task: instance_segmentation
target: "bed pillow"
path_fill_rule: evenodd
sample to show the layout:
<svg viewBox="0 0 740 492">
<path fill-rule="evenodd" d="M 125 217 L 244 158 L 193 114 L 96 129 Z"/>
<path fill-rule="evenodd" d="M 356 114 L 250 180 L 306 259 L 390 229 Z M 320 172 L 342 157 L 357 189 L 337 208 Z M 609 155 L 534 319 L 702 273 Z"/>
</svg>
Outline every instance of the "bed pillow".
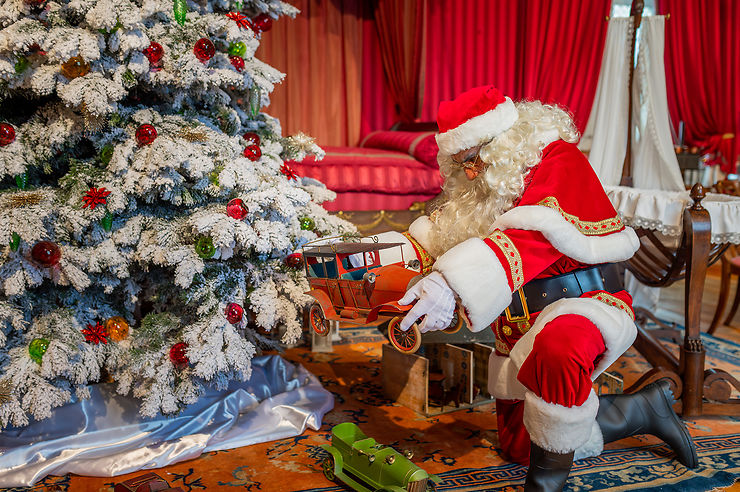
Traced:
<svg viewBox="0 0 740 492">
<path fill-rule="evenodd" d="M 360 144 L 360 147 L 373 148 L 388 150 L 393 150 L 406 153 L 429 167 L 436 169 L 438 167 L 437 160 L 438 147 L 435 138 L 435 132 L 382 131 L 376 131 L 367 135 Z"/>
</svg>

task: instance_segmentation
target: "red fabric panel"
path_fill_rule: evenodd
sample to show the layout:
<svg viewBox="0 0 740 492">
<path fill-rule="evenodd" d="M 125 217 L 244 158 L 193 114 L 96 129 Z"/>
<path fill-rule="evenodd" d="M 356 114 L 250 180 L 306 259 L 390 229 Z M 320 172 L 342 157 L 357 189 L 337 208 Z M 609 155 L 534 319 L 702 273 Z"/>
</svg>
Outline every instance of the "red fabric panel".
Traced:
<svg viewBox="0 0 740 492">
<path fill-rule="evenodd" d="M 553 403 L 569 407 L 582 405 L 588 397 L 592 389 L 591 375 L 595 367 L 595 361 L 605 352 L 606 348 L 599 330 L 591 321 L 582 316 L 570 314 L 558 317 L 546 324 L 535 338 L 532 351 L 520 368 L 517 378 L 524 386 L 548 403 Z"/>
<path fill-rule="evenodd" d="M 326 157 L 320 161 L 310 158 L 300 162 L 290 162 L 291 167 L 300 175 L 315 178 L 326 184 L 328 188 L 338 192 L 359 191 L 377 193 L 404 194 L 438 194 L 441 190 L 442 178 L 438 169 L 431 169 L 405 153 L 370 148 L 340 147 L 325 147 Z"/>
<path fill-rule="evenodd" d="M 524 425 L 523 420 L 524 402 L 520 400 L 512 400 L 496 399 L 496 409 L 499 443 L 505 458 L 509 461 L 527 466 L 529 465 L 530 442 L 529 434 Z"/>
<path fill-rule="evenodd" d="M 361 92 L 360 132 L 361 138 L 373 131 L 389 129 L 398 119 L 398 110 L 391 92 L 386 81 L 383 67 L 378 34 L 373 16 L 367 16 L 363 21 L 362 79 Z"/>
<path fill-rule="evenodd" d="M 430 167 L 434 169 L 438 169 L 437 157 L 438 149 L 434 132 L 416 132 L 394 131 L 375 131 L 366 136 L 362 141 L 360 145 L 362 147 L 392 150 L 404 152 Z"/>
<path fill-rule="evenodd" d="M 377 0 L 374 11 L 375 21 L 384 70 L 390 91 L 396 103 L 401 121 L 408 122 L 414 121 L 419 117 L 421 97 L 420 87 L 423 82 L 424 73 L 423 66 L 427 2 L 423 0 Z"/>
<path fill-rule="evenodd" d="M 669 110 L 676 129 L 680 120 L 685 122 L 684 143 L 702 148 L 709 152 L 721 151 L 721 157 L 713 160 L 726 173 L 736 173 L 736 163 L 740 150 L 740 36 L 737 31 L 740 24 L 740 2 L 733 0 L 698 1 L 694 0 L 663 0 L 658 3 L 658 12 L 673 14 L 665 24 L 665 54 L 666 82 Z M 725 133 L 734 133 L 734 138 L 722 139 Z"/>
<path fill-rule="evenodd" d="M 610 12 L 611 0 L 560 0 L 556 1 L 522 1 L 524 11 L 519 18 L 519 29 L 521 51 L 518 55 L 520 72 L 516 96 L 520 99 L 536 99 L 548 103 L 554 103 L 569 109 L 580 132 L 585 129 L 593 102 L 598 81 L 608 25 L 605 18 Z"/>
<path fill-rule="evenodd" d="M 505 1 L 472 0 L 463 2 L 456 0 L 436 0 L 429 3 L 427 30 L 427 44 L 425 88 L 421 119 L 425 121 L 436 121 L 439 103 L 444 100 L 451 100 L 464 91 L 477 86 L 492 84 L 512 98 L 517 97 L 516 86 L 518 61 L 517 50 L 518 17 L 522 12 L 521 2 Z"/>
<path fill-rule="evenodd" d="M 611 0 L 565 0 L 556 2 L 471 0 L 464 2 L 452 0 L 439 0 L 429 3 L 425 89 L 421 120 L 436 120 L 439 101 L 450 100 L 467 89 L 483 85 L 492 84 L 514 100 L 532 98 L 555 103 L 568 108 L 573 114 L 576 124 L 581 131 L 585 128 L 594 98 L 608 25 L 604 20 L 609 11 Z"/>
</svg>

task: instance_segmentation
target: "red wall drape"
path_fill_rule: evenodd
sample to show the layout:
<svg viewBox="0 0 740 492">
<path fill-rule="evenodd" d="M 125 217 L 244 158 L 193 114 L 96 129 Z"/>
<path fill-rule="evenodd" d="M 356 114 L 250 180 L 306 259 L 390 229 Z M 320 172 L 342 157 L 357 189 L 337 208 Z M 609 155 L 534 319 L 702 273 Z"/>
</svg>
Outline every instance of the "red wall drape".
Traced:
<svg viewBox="0 0 740 492">
<path fill-rule="evenodd" d="M 550 103 L 556 103 L 569 109 L 579 130 L 583 131 L 587 123 L 595 95 L 599 76 L 608 25 L 605 19 L 609 13 L 611 0 L 560 0 L 551 2 L 533 1 L 523 1 L 523 11 L 519 17 L 518 30 L 520 38 L 519 70 L 517 99 L 535 99 Z"/>
<path fill-rule="evenodd" d="M 533 0 L 521 0 L 504 2 L 439 0 L 430 3 L 428 16 L 427 67 L 422 119 L 434 120 L 440 101 L 451 99 L 464 90 L 484 84 L 493 84 L 514 99 L 536 99 L 560 104 L 571 111 L 580 131 L 585 128 L 594 98 L 608 25 L 605 19 L 609 12 L 611 0 L 560 0 L 556 2 Z"/>
<path fill-rule="evenodd" d="M 668 102 L 673 123 L 677 128 L 679 120 L 685 122 L 685 143 L 712 151 L 719 148 L 723 158 L 718 162 L 725 173 L 736 172 L 736 161 L 740 152 L 740 58 L 740 3 L 736 0 L 662 0 L 657 7 L 660 13 L 671 13 L 666 23 L 665 59 Z M 734 138 L 721 138 L 728 133 L 734 134 Z"/>
<path fill-rule="evenodd" d="M 421 99 L 423 94 L 420 89 L 423 82 L 426 17 L 427 0 L 378 0 L 374 10 L 375 26 L 377 30 L 384 70 L 389 89 L 397 105 L 400 120 L 406 122 L 415 121 L 419 116 Z"/>
<path fill-rule="evenodd" d="M 363 20 L 367 15 L 367 4 L 361 0 L 290 0 L 301 12 L 295 19 L 283 18 L 273 23 L 272 29 L 262 34 L 262 42 L 256 54 L 257 57 L 286 74 L 285 82 L 277 85 L 271 96 L 271 104 L 265 111 L 280 119 L 284 134 L 288 135 L 303 131 L 314 137 L 319 145 L 355 145 L 359 141 L 362 100 L 362 74 Z"/>
</svg>

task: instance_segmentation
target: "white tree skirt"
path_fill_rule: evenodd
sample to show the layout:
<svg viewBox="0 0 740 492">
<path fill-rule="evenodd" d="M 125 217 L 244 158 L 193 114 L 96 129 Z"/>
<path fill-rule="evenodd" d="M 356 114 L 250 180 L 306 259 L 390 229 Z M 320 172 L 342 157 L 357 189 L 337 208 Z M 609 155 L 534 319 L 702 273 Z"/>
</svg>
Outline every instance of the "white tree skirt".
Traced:
<svg viewBox="0 0 740 492">
<path fill-rule="evenodd" d="M 51 418 L 20 428 L 8 428 L 0 434 L 0 487 L 29 486 L 49 475 L 62 475 L 69 473 L 91 476 L 114 476 L 145 469 L 151 469 L 194 458 L 205 452 L 234 448 L 299 435 L 308 427 L 319 430 L 324 414 L 333 408 L 333 396 L 321 386 L 317 378 L 300 365 L 296 366 L 278 356 L 262 356 L 252 360 L 253 375 L 248 382 L 232 381 L 226 391 L 209 390 L 197 403 L 189 406 L 176 416 L 145 419 L 138 415 L 139 401 L 115 394 L 113 385 L 104 384 L 92 386 L 90 399 L 71 403 L 55 410 Z"/>
</svg>

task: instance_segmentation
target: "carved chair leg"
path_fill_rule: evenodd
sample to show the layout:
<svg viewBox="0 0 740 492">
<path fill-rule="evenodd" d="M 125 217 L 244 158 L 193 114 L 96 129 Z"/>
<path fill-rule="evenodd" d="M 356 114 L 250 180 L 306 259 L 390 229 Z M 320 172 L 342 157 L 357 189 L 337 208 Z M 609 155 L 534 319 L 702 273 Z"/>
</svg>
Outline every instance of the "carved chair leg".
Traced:
<svg viewBox="0 0 740 492">
<path fill-rule="evenodd" d="M 732 306 L 728 315 L 724 321 L 724 325 L 729 325 L 738 309 L 740 305 L 740 275 L 738 278 L 738 284 L 736 287 L 736 294 Z"/>
<path fill-rule="evenodd" d="M 723 258 L 721 264 L 722 268 L 721 275 L 721 283 L 718 301 L 714 316 L 707 331 L 708 334 L 713 334 L 718 325 L 727 303 L 731 284 L 731 271 L 729 262 Z"/>
</svg>

